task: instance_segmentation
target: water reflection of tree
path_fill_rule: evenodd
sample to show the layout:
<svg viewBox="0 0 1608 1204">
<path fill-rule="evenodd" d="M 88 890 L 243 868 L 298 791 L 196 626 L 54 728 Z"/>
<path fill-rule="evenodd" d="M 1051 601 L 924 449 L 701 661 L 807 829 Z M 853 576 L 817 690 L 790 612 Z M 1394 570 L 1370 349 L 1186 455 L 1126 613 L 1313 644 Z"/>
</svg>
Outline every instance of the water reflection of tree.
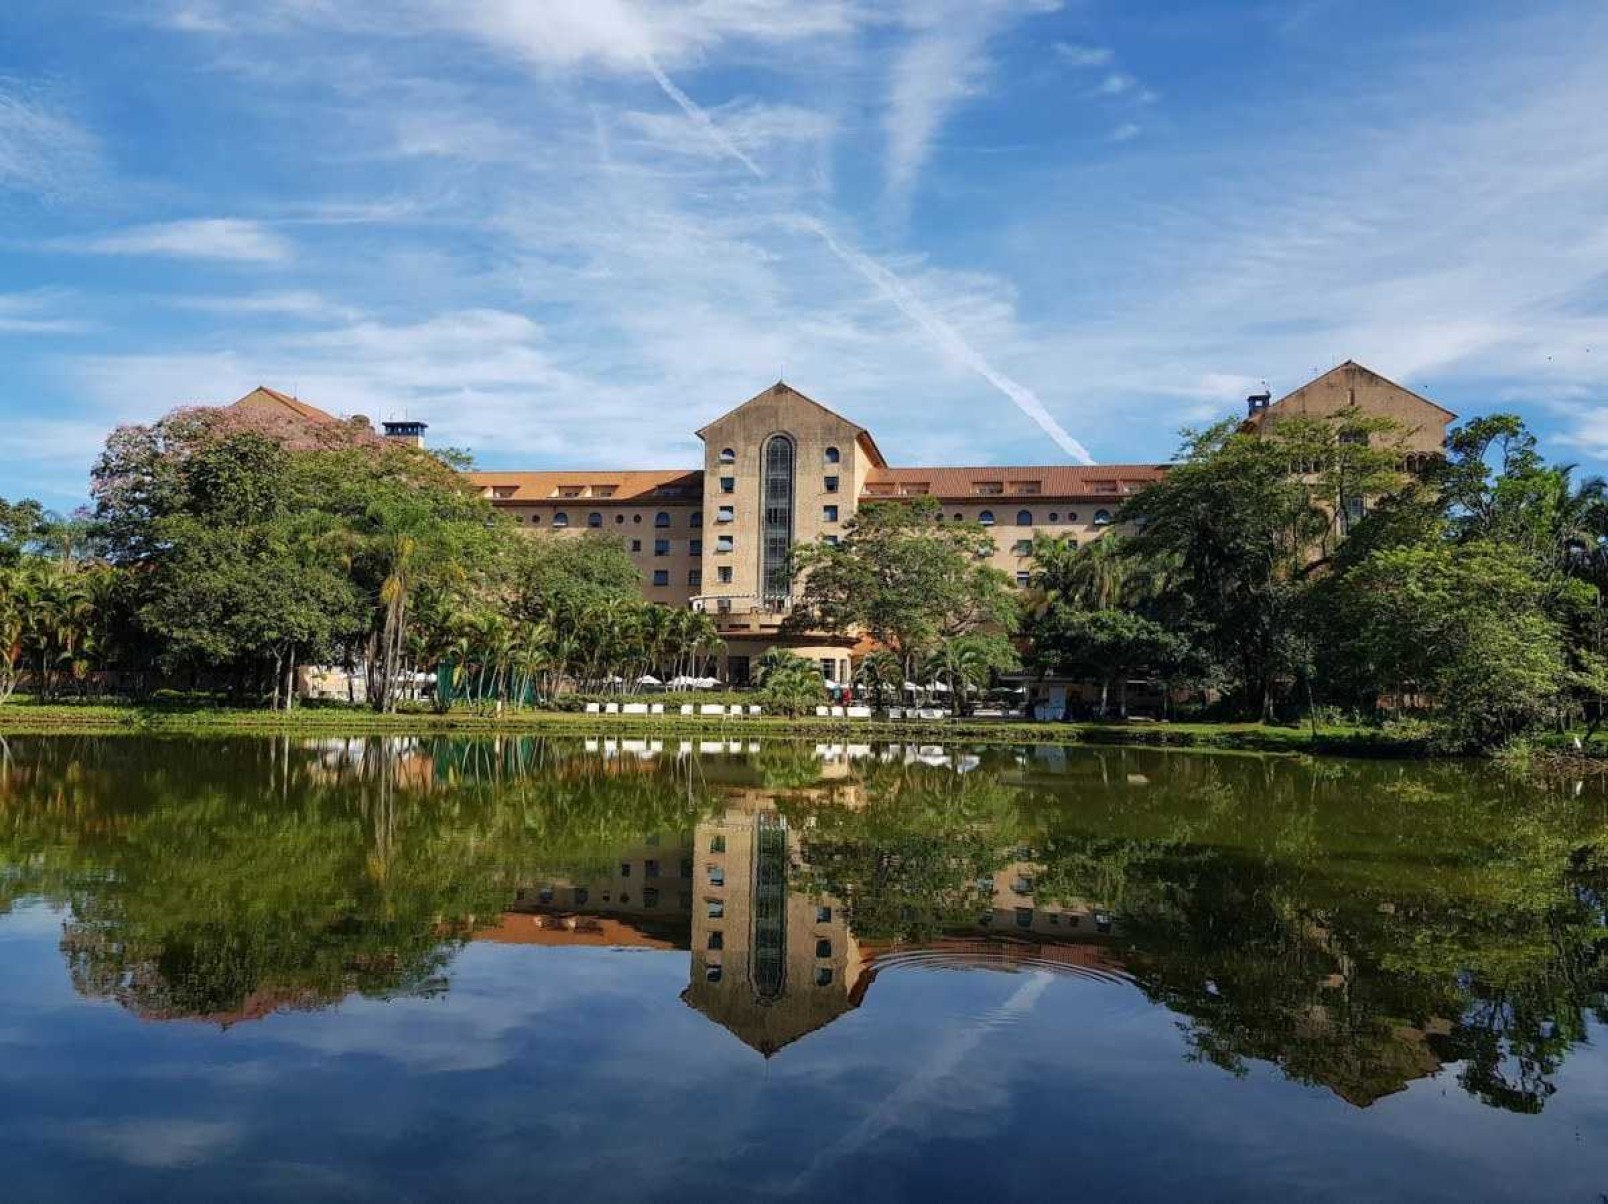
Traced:
<svg viewBox="0 0 1608 1204">
<path fill-rule="evenodd" d="M 1257 1061 L 1362 1104 L 1451 1062 L 1464 1089 L 1492 1106 L 1531 1112 L 1544 1106 L 1564 1062 L 1605 1012 L 1608 815 L 1599 796 L 1577 799 L 1454 766 L 1338 765 L 1111 750 L 1062 758 L 987 753 L 970 774 L 922 764 L 863 763 L 857 790 L 803 791 L 821 772 L 814 753 L 782 745 L 756 761 L 615 757 L 537 739 L 478 741 L 14 741 L 0 769 L 0 903 L 33 896 L 71 907 L 63 944 L 78 988 L 150 1015 L 237 1018 L 280 1008 L 322 1006 L 355 992 L 382 997 L 440 990 L 461 941 L 507 908 L 521 885 L 603 872 L 648 834 L 685 832 L 722 805 L 706 771 L 742 790 L 774 790 L 800 839 L 799 885 L 841 899 L 859 940 L 917 942 L 966 930 L 992 905 L 989 880 L 1016 860 L 1032 861 L 1034 900 L 1097 903 L 1117 916 L 1112 941 L 1139 989 L 1180 1016 L 1192 1056 L 1238 1074 Z"/>
<path fill-rule="evenodd" d="M 108 741 L 71 750 L 48 741 L 31 748 L 0 790 L 0 884 L 10 897 L 37 896 L 70 908 L 62 942 L 76 986 L 85 993 L 113 997 L 144 1015 L 237 1018 L 280 1008 L 320 1006 L 354 993 L 383 997 L 439 990 L 452 955 L 475 926 L 501 915 L 521 885 L 538 877 L 607 865 L 617 849 L 649 832 L 688 830 L 706 810 L 707 792 L 693 771 L 563 753 L 531 740 L 495 743 L 354 741 L 312 748 L 276 741 L 229 745 Z"/>
<path fill-rule="evenodd" d="M 991 876 L 1009 861 L 1010 828 L 1016 792 L 993 766 L 963 774 L 917 763 L 873 766 L 865 773 L 865 806 L 814 806 L 794 824 L 804 832 L 801 845 L 809 889 L 844 900 L 852 930 L 858 939 L 918 942 L 970 924 L 992 907 Z"/>
<path fill-rule="evenodd" d="M 1271 1062 L 1299 1081 L 1325 1085 L 1363 1104 L 1449 1062 L 1461 1062 L 1460 1084 L 1489 1104 L 1520 1111 L 1540 1110 L 1567 1050 L 1585 1039 L 1587 1016 L 1605 1017 L 1602 809 L 1496 779 L 1476 779 L 1465 770 L 1299 770 L 1273 763 L 1203 760 L 1155 778 L 1144 791 L 1090 790 L 1070 809 L 1048 799 L 1025 800 L 1043 870 L 1037 885 L 1042 896 L 1103 896 L 1120 914 L 1119 939 L 1128 966 L 1147 995 L 1182 1015 L 1194 1056 L 1239 1073 L 1251 1059 Z"/>
</svg>

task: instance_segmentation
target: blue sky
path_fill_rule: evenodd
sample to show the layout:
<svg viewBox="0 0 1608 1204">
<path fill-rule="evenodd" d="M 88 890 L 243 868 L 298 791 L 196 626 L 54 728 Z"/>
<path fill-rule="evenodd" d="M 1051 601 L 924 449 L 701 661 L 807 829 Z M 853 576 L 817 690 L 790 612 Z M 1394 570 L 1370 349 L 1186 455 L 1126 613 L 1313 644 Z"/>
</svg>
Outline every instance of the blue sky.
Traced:
<svg viewBox="0 0 1608 1204">
<path fill-rule="evenodd" d="M 894 463 L 1166 458 L 1181 426 L 1235 411 L 1263 379 L 1278 393 L 1351 357 L 1464 414 L 1516 408 L 1543 433 L 1549 454 L 1598 470 L 1608 466 L 1608 17 L 1601 3 L 1147 0 L 815 0 L 50 0 L 0 9 L 0 492 L 72 504 L 107 428 L 187 403 L 227 401 L 264 382 L 336 411 L 428 419 L 433 441 L 470 448 L 488 467 L 695 464 L 694 429 L 778 377 L 871 427 Z"/>
</svg>

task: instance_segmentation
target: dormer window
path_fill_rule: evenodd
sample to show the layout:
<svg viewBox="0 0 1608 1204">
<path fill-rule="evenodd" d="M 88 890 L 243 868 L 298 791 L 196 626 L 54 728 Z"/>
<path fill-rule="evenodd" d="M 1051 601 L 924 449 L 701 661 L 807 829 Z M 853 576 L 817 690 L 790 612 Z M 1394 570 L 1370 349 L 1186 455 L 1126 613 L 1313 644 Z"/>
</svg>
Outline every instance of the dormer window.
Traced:
<svg viewBox="0 0 1608 1204">
<path fill-rule="evenodd" d="M 977 495 L 988 496 L 997 496 L 1003 494 L 1003 482 L 997 481 L 974 482 L 974 490 Z"/>
<path fill-rule="evenodd" d="M 491 496 L 496 499 L 505 499 L 512 498 L 517 491 L 517 486 L 508 485 L 506 486 L 493 486 L 491 490 Z"/>
<path fill-rule="evenodd" d="M 1029 481 L 1018 481 L 1013 483 L 1012 488 L 1013 492 L 1019 495 L 1039 495 L 1041 491 L 1041 482 L 1034 480 Z"/>
</svg>

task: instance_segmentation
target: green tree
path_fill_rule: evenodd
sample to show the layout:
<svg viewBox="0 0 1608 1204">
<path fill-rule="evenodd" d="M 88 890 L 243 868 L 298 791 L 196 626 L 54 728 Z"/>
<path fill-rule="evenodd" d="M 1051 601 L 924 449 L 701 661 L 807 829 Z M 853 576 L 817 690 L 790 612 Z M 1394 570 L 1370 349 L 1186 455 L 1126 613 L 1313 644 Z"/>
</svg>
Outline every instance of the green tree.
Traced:
<svg viewBox="0 0 1608 1204">
<path fill-rule="evenodd" d="M 1271 716 L 1277 681 L 1293 672 L 1299 663 L 1299 606 L 1306 570 L 1330 520 L 1292 471 L 1291 449 L 1277 439 L 1242 433 L 1236 424 L 1226 423 L 1191 437 L 1182 460 L 1167 475 L 1125 504 L 1118 518 L 1136 528 L 1127 545 L 1135 556 L 1175 563 L 1179 578 L 1173 593 L 1173 626 L 1197 628 L 1201 643 L 1214 660 L 1231 668 L 1241 710 L 1262 717 Z"/>
<path fill-rule="evenodd" d="M 942 521 L 937 499 L 923 498 L 866 504 L 846 524 L 841 543 L 808 545 L 797 550 L 798 604 L 789 621 L 794 628 L 864 632 L 898 656 L 907 676 L 912 674 L 920 655 L 943 638 L 990 631 L 1013 632 L 1018 622 L 1018 606 L 1007 576 L 984 562 L 995 546 L 986 529 L 976 524 Z"/>
<path fill-rule="evenodd" d="M 827 691 L 819 669 L 809 661 L 785 649 L 772 649 L 762 658 L 757 667 L 762 705 L 770 712 L 790 716 L 804 715 L 817 705 L 826 701 Z"/>
</svg>

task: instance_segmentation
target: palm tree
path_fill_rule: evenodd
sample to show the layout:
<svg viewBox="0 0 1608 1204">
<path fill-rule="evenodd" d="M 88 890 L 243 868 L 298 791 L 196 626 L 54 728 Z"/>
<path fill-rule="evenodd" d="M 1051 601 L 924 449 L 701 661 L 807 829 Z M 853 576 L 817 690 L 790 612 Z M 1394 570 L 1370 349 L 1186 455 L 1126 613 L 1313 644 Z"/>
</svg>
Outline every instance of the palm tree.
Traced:
<svg viewBox="0 0 1608 1204">
<path fill-rule="evenodd" d="M 897 654 L 886 648 L 878 648 L 864 657 L 855 668 L 854 681 L 863 690 L 871 690 L 875 707 L 883 709 L 884 691 L 891 689 L 898 698 L 904 678 L 903 666 Z"/>
</svg>

